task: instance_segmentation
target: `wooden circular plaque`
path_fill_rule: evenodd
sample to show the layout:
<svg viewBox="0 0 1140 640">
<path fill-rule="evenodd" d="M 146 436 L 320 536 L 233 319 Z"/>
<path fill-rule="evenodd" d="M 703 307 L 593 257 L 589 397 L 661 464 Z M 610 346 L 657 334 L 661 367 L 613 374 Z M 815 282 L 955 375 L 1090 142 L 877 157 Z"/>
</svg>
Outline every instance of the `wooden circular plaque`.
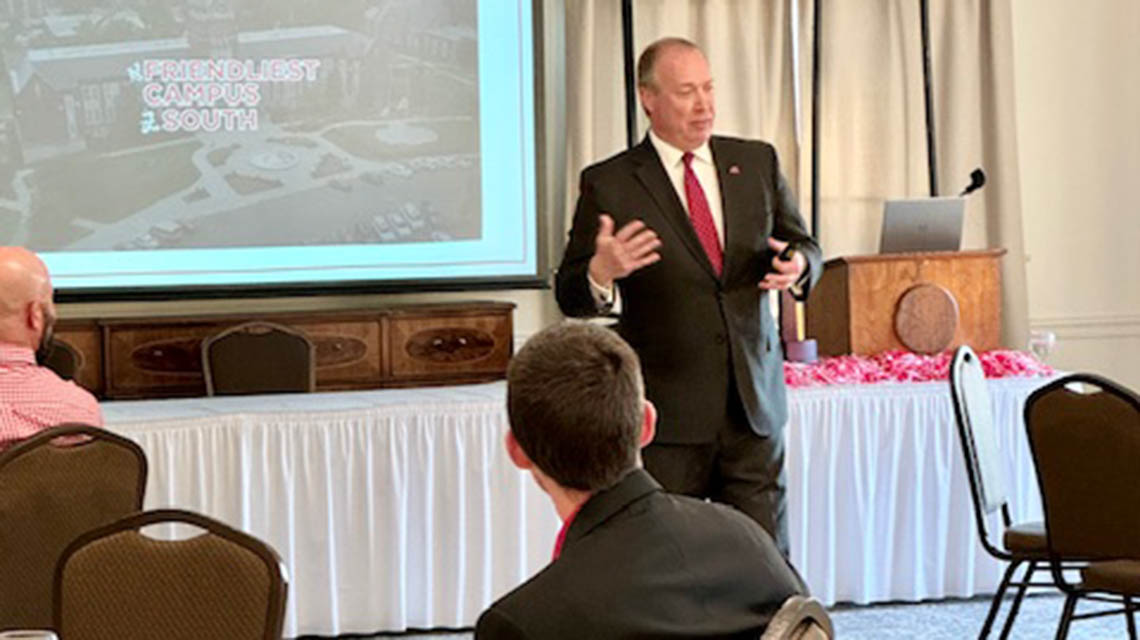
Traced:
<svg viewBox="0 0 1140 640">
<path fill-rule="evenodd" d="M 959 306 L 952 293 L 943 287 L 932 283 L 920 283 L 908 289 L 898 300 L 894 318 L 895 331 L 901 342 L 909 349 L 917 353 L 928 354 L 940 353 L 951 346 L 959 323 Z"/>
</svg>

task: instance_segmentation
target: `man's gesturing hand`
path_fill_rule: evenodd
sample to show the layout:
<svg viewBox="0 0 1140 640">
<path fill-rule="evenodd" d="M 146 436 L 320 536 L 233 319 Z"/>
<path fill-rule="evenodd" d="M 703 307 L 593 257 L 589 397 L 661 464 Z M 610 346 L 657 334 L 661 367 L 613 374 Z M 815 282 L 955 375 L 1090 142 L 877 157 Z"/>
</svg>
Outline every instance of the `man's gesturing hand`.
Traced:
<svg viewBox="0 0 1140 640">
<path fill-rule="evenodd" d="M 662 244 L 656 233 L 639 220 L 629 222 L 614 234 L 614 221 L 608 214 L 599 215 L 600 225 L 595 242 L 595 252 L 589 263 L 589 275 L 601 287 L 610 287 L 614 281 L 625 277 L 634 271 L 661 260 L 657 250 Z"/>
<path fill-rule="evenodd" d="M 788 246 L 787 242 L 768 237 L 768 246 L 777 254 L 771 261 L 772 271 L 768 272 L 758 286 L 762 289 L 773 290 L 786 290 L 799 280 L 807 267 L 807 260 L 801 252 L 795 251 L 790 260 L 780 260 L 778 254 Z"/>
</svg>

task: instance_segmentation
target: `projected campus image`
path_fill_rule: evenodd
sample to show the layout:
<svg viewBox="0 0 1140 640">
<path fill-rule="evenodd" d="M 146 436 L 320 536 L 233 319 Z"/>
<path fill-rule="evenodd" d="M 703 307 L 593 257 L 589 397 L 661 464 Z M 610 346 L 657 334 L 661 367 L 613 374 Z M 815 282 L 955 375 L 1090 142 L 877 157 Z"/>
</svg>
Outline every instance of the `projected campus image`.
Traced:
<svg viewBox="0 0 1140 640">
<path fill-rule="evenodd" d="M 0 84 L 0 244 L 21 244 L 38 251 L 95 251 L 430 242 L 475 239 L 482 233 L 476 0 L 0 0 L 0 45 L 5 73 Z"/>
</svg>

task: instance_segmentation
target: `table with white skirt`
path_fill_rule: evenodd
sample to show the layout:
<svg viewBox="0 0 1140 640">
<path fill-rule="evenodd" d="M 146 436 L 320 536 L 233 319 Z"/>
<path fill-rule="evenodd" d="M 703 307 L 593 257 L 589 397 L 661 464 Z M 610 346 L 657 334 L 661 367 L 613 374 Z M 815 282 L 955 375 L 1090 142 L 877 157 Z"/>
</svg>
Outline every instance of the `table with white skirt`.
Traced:
<svg viewBox="0 0 1140 640">
<path fill-rule="evenodd" d="M 145 507 L 187 509 L 209 515 L 268 542 L 279 552 L 290 575 L 285 636 L 470 627 L 488 604 L 548 563 L 560 522 L 548 500 L 528 474 L 513 468 L 502 445 L 507 427 L 504 382 L 470 386 L 312 394 L 106 402 L 102 405 L 107 427 L 140 443 L 150 461 Z M 791 558 L 816 596 L 826 603 L 965 597 L 995 590 L 1002 569 L 979 545 L 946 382 L 818 387 L 789 390 L 790 417 L 786 432 Z M 1008 485 L 1014 519 L 1040 518 L 1040 500 L 1020 414 L 1025 399 L 1044 379 L 990 380 L 1000 444 L 1007 459 Z"/>
</svg>

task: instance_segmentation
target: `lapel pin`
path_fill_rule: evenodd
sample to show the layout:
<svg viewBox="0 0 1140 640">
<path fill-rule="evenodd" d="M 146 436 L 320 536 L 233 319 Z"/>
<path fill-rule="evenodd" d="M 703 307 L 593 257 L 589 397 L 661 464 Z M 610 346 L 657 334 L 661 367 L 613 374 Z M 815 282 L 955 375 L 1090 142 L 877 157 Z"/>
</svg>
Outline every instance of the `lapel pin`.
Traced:
<svg viewBox="0 0 1140 640">
<path fill-rule="evenodd" d="M 739 175 L 740 173 L 740 168 L 736 165 L 731 165 L 729 168 L 728 173 L 731 175 Z"/>
</svg>

